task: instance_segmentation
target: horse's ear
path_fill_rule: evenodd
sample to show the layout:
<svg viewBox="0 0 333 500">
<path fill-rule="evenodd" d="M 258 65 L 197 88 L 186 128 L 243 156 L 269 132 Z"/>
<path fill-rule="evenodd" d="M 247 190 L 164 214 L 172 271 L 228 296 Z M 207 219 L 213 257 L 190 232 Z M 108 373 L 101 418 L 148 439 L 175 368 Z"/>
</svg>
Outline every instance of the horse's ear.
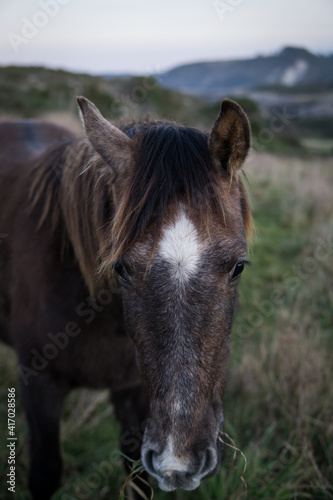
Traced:
<svg viewBox="0 0 333 500">
<path fill-rule="evenodd" d="M 100 155 L 106 163 L 112 167 L 116 175 L 123 173 L 123 170 L 128 163 L 132 155 L 132 140 L 118 128 L 106 120 L 94 104 L 84 97 L 77 97 L 77 100 L 82 120 L 88 139 L 93 147 Z"/>
<path fill-rule="evenodd" d="M 214 160 L 218 161 L 225 172 L 232 176 L 242 165 L 246 158 L 250 147 L 251 138 L 249 121 L 246 115 L 240 106 L 230 99 L 224 99 L 221 104 L 220 112 L 216 120 L 209 137 L 209 145 L 212 156 Z"/>
</svg>

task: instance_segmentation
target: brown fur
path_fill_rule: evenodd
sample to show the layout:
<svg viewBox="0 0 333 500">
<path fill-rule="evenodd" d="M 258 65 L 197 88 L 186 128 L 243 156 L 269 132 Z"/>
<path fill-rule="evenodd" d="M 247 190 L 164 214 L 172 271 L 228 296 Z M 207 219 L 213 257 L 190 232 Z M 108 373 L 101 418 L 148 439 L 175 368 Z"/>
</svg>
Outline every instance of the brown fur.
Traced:
<svg viewBox="0 0 333 500">
<path fill-rule="evenodd" d="M 209 138 L 199 131 L 164 122 L 149 122 L 136 127 L 139 132 L 129 148 L 128 136 L 102 118 L 101 135 L 93 134 L 92 143 L 105 141 L 105 133 L 117 138 L 104 155 L 104 160 L 112 156 L 112 151 L 119 151 L 107 165 L 86 141 L 81 141 L 64 151 L 61 146 L 44 157 L 37 166 L 31 192 L 33 206 L 43 197 L 44 205 L 40 223 L 44 221 L 48 212 L 54 207 L 52 215 L 53 224 L 60 215 L 59 208 L 68 214 L 66 221 L 67 230 L 89 290 L 93 294 L 96 287 L 105 285 L 104 278 L 109 276 L 117 259 L 143 237 L 150 224 L 154 224 L 154 241 L 156 245 L 167 204 L 182 196 L 191 209 L 200 213 L 200 226 L 208 229 L 208 214 L 215 209 L 223 218 L 227 226 L 233 225 L 233 207 L 229 207 L 237 189 L 240 193 L 245 234 L 250 238 L 252 230 L 252 217 L 242 179 L 235 173 L 245 160 L 246 154 L 241 153 L 237 159 L 237 142 L 240 138 L 241 125 L 248 125 L 246 118 L 239 114 L 238 106 L 226 100 L 229 107 L 227 111 L 230 116 L 230 107 L 236 106 L 237 126 L 231 127 L 229 115 L 226 130 L 218 128 L 221 112 Z M 188 141 L 181 152 L 177 151 L 173 138 L 169 136 L 168 157 L 159 162 L 159 146 L 151 135 L 155 128 L 158 135 L 164 133 L 170 135 L 172 129 L 177 130 L 176 139 L 182 132 L 182 141 Z M 192 177 L 185 168 L 188 164 L 183 153 L 196 139 L 208 144 L 204 154 L 195 151 L 197 175 Z M 215 163 L 209 158 L 208 145 L 213 151 L 213 160 L 221 154 L 222 148 L 215 151 L 212 144 L 224 143 L 223 149 L 231 151 L 232 176 L 229 170 L 229 163 L 225 164 L 224 156 Z M 62 184 L 63 188 L 56 189 L 44 170 L 54 170 L 56 164 L 62 165 L 59 171 L 64 177 Z M 183 176 L 176 190 L 167 177 L 163 177 L 165 171 L 170 170 L 170 162 L 174 162 L 174 171 L 178 170 Z M 123 155 L 127 147 L 137 161 L 126 158 L 126 170 L 133 171 L 130 176 L 114 166 L 123 164 Z M 89 116 L 87 127 L 97 122 L 101 116 L 94 106 L 93 119 Z M 220 168 L 225 169 L 229 183 L 229 188 L 223 185 Z M 114 198 L 118 198 L 114 188 L 122 191 L 116 212 Z M 113 220 L 105 218 L 105 205 L 111 214 L 115 211 Z M 88 106 L 83 98 L 79 98 L 79 103 L 84 103 L 83 114 Z M 185 134 L 186 130 L 192 131 L 191 143 Z M 229 146 L 227 139 L 230 127 L 232 132 Z M 249 142 L 245 142 L 245 151 L 249 149 Z M 145 177 L 148 171 L 150 175 L 149 182 Z M 125 139 L 126 146 L 122 143 L 123 135 Z M 163 199 L 162 192 L 168 193 Z"/>
<path fill-rule="evenodd" d="M 0 232 L 8 235 L 0 247 L 0 335 L 17 350 L 24 408 L 28 417 L 31 447 L 30 487 L 34 500 L 47 500 L 57 488 L 61 472 L 61 459 L 59 451 L 59 422 L 63 399 L 73 387 L 109 387 L 123 433 L 122 450 L 134 458 L 139 458 L 141 441 L 133 437 L 148 414 L 147 398 L 151 414 L 145 432 L 142 458 L 147 470 L 169 490 L 177 487 L 192 488 L 203 478 L 218 471 L 222 453 L 217 437 L 222 424 L 222 398 L 226 387 L 229 338 L 237 297 L 237 287 L 234 275 L 237 263 L 244 260 L 246 249 L 246 234 L 251 228 L 251 215 L 244 187 L 239 172 L 249 147 L 249 127 L 245 115 L 235 103 L 224 101 L 218 118 L 209 137 L 197 130 L 165 122 L 140 123 L 119 129 L 105 121 L 95 106 L 84 98 L 79 99 L 87 137 L 79 140 L 65 129 L 37 122 L 0 123 Z M 164 229 L 174 224 L 181 210 L 197 229 L 200 243 L 205 249 L 195 275 L 182 282 L 173 279 L 170 264 L 159 257 L 158 246 Z M 188 465 L 187 473 L 173 469 L 164 477 L 159 468 L 171 434 L 174 441 L 175 453 Z M 57 355 L 47 358 L 48 349 L 53 349 L 57 346 Z"/>
</svg>

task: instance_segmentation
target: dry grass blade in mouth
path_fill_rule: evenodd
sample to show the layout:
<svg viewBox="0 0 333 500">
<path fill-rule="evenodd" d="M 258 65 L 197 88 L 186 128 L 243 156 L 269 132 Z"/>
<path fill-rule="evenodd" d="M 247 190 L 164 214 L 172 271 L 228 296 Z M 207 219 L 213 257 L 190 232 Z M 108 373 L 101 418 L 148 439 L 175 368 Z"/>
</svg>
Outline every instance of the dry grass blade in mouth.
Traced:
<svg viewBox="0 0 333 500">
<path fill-rule="evenodd" d="M 130 472 L 126 478 L 120 490 L 118 500 L 125 500 L 131 498 L 127 496 L 126 497 L 125 492 L 126 486 L 129 486 L 138 493 L 140 497 L 144 500 L 153 500 L 154 496 L 154 491 L 151 485 L 144 479 L 140 476 L 144 469 L 141 463 L 141 459 L 136 461 L 128 457 L 120 452 L 120 454 L 128 460 L 132 462 L 132 466 Z M 151 489 L 151 493 L 149 498 L 141 489 L 137 483 L 138 481 L 134 484 L 134 480 L 138 480 Z"/>
<path fill-rule="evenodd" d="M 243 458 L 244 460 L 244 466 L 240 476 L 241 481 L 242 481 L 245 488 L 245 496 L 247 493 L 247 484 L 244 475 L 246 471 L 247 465 L 247 460 L 245 455 L 236 445 L 234 441 L 227 433 L 220 431 L 220 434 L 224 437 L 222 438 L 227 438 L 232 444 L 227 443 L 225 440 L 220 437 L 218 439 L 225 445 L 233 449 L 234 451 L 232 465 L 234 466 L 235 461 L 236 457 L 236 453 L 239 452 Z"/>
</svg>

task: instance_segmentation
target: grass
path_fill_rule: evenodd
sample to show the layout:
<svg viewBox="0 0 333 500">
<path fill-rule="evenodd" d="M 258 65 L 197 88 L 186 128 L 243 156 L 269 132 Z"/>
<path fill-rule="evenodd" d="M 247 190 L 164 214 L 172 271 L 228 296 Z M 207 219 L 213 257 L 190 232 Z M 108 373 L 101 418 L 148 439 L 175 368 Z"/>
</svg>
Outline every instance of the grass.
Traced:
<svg viewBox="0 0 333 500">
<path fill-rule="evenodd" d="M 224 402 L 226 422 L 224 430 L 242 453 L 226 446 L 221 472 L 216 477 L 206 481 L 194 492 L 162 493 L 153 481 L 154 500 L 236 500 L 243 499 L 270 500 L 333 499 L 333 365 L 332 361 L 333 335 L 333 200 L 332 195 L 333 163 L 330 158 L 295 159 L 281 158 L 266 154 L 258 154 L 251 158 L 247 167 L 257 235 L 249 254 L 253 265 L 246 269 L 240 285 L 240 304 L 231 338 L 232 343 L 228 387 Z M 116 499 L 126 479 L 118 450 L 119 428 L 109 404 L 107 392 L 74 391 L 67 400 L 62 427 L 62 448 L 65 470 L 62 489 L 54 495 L 54 500 L 101 499 Z M 17 492 L 14 496 L 2 487 L 1 499 L 28 499 L 26 476 L 28 466 L 26 426 L 18 394 L 17 399 Z M 7 387 L 18 387 L 14 353 L 9 348 L 0 346 L 0 379 L 1 435 L 6 436 L 6 407 Z M 0 482 L 5 485 L 7 450 L 0 446 Z M 244 455 L 247 462 L 244 474 Z"/>
<path fill-rule="evenodd" d="M 303 145 L 310 151 L 314 153 L 319 153 L 324 154 L 331 155 L 333 151 L 333 139 L 329 138 L 304 138 L 302 141 Z"/>
</svg>

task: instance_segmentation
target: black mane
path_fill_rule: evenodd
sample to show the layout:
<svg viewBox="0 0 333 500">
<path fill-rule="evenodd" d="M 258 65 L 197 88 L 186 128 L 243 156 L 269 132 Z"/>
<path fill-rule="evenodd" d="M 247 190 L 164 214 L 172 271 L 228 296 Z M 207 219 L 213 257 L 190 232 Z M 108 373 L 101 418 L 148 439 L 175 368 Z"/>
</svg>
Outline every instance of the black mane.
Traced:
<svg viewBox="0 0 333 500">
<path fill-rule="evenodd" d="M 121 246 L 121 253 L 126 250 L 138 239 L 143 235 L 149 224 L 153 221 L 157 223 L 156 232 L 157 236 L 168 204 L 176 200 L 184 201 L 192 208 L 199 210 L 212 203 L 214 197 L 208 196 L 211 191 L 217 168 L 212 161 L 208 145 L 208 135 L 194 128 L 182 126 L 167 122 L 140 124 L 123 131 L 130 136 L 136 136 L 137 142 L 136 165 L 123 198 L 115 222 L 114 243 Z"/>
<path fill-rule="evenodd" d="M 133 176 L 131 199 L 133 208 L 140 204 L 141 199 L 146 199 L 142 210 L 139 225 L 146 226 L 149 219 L 155 211 L 162 218 L 168 202 L 182 198 L 193 206 L 198 205 L 198 195 L 211 180 L 211 173 L 214 169 L 208 147 L 208 136 L 200 131 L 193 128 L 178 126 L 171 124 L 161 124 L 148 128 L 143 134 L 140 141 L 138 161 Z"/>
</svg>

